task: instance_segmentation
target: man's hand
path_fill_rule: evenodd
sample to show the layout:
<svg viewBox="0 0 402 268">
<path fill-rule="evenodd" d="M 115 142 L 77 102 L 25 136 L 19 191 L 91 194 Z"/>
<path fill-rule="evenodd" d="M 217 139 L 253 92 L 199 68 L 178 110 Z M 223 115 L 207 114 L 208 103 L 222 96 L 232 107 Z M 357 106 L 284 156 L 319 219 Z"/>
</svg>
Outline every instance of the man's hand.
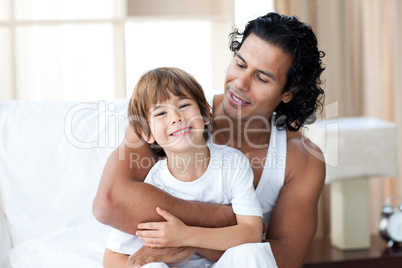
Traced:
<svg viewBox="0 0 402 268">
<path fill-rule="evenodd" d="M 128 258 L 127 264 L 127 268 L 136 268 L 151 262 L 176 263 L 183 262 L 187 260 L 195 253 L 195 249 L 190 247 L 170 248 L 151 248 L 143 246 L 135 253 Z"/>
<path fill-rule="evenodd" d="M 190 228 L 177 218 L 168 212 L 158 207 L 156 209 L 157 213 L 163 217 L 167 222 L 156 222 L 142 223 L 138 225 L 139 230 L 135 234 L 143 241 L 145 246 L 153 248 L 178 247 L 185 246 L 184 242 L 187 236 L 186 230 Z"/>
</svg>

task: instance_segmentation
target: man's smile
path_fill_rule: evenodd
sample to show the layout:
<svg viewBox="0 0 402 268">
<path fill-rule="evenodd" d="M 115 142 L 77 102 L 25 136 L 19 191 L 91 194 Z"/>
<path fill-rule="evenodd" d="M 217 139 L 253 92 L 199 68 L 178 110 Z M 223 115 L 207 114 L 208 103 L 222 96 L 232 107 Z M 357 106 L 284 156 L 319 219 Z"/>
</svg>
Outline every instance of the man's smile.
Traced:
<svg viewBox="0 0 402 268">
<path fill-rule="evenodd" d="M 238 106 L 243 106 L 241 107 L 248 105 L 250 105 L 250 102 L 248 102 L 238 96 L 234 95 L 230 90 L 229 93 L 229 100 L 233 105 Z"/>
</svg>

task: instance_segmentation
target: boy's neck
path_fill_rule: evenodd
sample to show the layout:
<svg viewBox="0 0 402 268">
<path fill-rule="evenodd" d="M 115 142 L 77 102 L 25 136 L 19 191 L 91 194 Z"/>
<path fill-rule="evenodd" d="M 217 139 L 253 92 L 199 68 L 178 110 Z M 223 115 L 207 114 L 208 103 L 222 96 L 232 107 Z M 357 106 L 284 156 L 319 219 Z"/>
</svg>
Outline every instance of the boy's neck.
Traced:
<svg viewBox="0 0 402 268">
<path fill-rule="evenodd" d="M 209 163 L 210 157 L 210 151 L 207 145 L 200 145 L 186 152 L 166 152 L 167 158 L 167 162 L 169 170 L 174 177 L 179 180 L 185 182 L 195 181 L 203 175 L 207 169 Z"/>
</svg>

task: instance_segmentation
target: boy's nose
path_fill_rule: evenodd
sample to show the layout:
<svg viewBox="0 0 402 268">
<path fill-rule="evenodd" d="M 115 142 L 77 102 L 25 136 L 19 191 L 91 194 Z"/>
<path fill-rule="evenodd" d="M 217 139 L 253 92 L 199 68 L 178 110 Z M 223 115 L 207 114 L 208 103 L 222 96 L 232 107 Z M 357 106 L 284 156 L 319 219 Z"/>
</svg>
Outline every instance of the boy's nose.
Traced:
<svg viewBox="0 0 402 268">
<path fill-rule="evenodd" d="M 171 124 L 176 124 L 174 123 L 181 122 L 183 120 L 182 117 L 181 112 L 179 111 L 173 111 L 172 113 L 171 120 Z"/>
</svg>

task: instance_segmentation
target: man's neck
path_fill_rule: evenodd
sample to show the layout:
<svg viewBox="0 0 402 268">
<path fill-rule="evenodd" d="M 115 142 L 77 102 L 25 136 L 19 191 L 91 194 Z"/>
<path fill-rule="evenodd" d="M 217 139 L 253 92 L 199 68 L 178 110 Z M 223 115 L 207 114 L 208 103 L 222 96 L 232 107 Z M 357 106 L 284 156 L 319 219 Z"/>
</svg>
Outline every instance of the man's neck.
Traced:
<svg viewBox="0 0 402 268">
<path fill-rule="evenodd" d="M 210 150 L 206 145 L 202 146 L 200 145 L 186 152 L 166 152 L 167 156 L 167 161 L 169 170 L 173 176 L 177 179 L 181 181 L 187 182 L 194 181 L 201 177 L 205 172 L 208 166 L 210 158 Z"/>
<path fill-rule="evenodd" d="M 268 146 L 271 129 L 271 119 L 269 118 L 262 120 L 248 120 L 244 121 L 230 118 L 225 114 L 222 105 L 222 100 L 221 96 L 216 96 L 213 105 L 213 122 L 212 141 L 218 144 L 224 144 L 236 148 L 248 148 L 257 146 L 260 147 Z"/>
</svg>

